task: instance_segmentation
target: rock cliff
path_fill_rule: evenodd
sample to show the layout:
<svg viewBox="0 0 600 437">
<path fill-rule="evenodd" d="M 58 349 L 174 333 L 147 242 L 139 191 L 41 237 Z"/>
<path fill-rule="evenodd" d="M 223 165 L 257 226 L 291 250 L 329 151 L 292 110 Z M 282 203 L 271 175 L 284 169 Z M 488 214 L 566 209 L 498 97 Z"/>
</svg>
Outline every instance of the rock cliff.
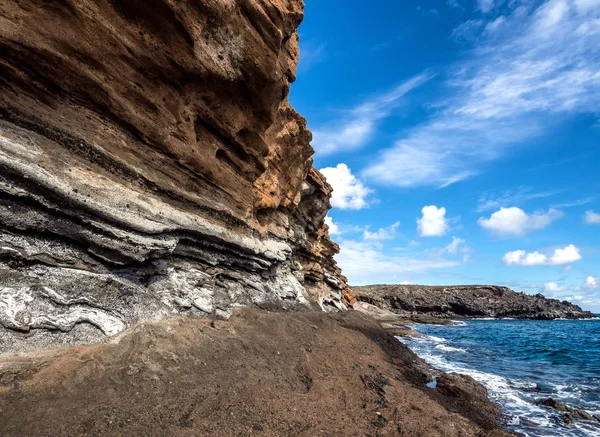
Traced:
<svg viewBox="0 0 600 437">
<path fill-rule="evenodd" d="M 304 120 L 286 101 L 299 57 L 297 28 L 303 18 L 302 0 L 198 0 L 190 3 L 173 0 L 8 0 L 0 3 L 0 351 L 22 351 L 45 345 L 88 342 L 119 332 L 135 322 L 156 320 L 175 313 L 227 318 L 234 307 L 250 305 L 265 308 L 320 307 L 324 309 L 345 309 L 342 293 L 348 288 L 332 257 L 339 247 L 330 240 L 324 218 L 329 207 L 330 186 L 312 166 L 311 135 Z"/>
<path fill-rule="evenodd" d="M 457 286 L 386 285 L 374 285 L 361 287 L 352 287 L 352 294 L 360 301 L 365 302 L 415 320 L 430 323 L 432 320 L 423 320 L 420 316 L 425 315 L 443 319 L 454 318 L 510 318 L 547 320 L 559 318 L 576 319 L 595 317 L 594 315 L 569 302 L 545 298 L 542 294 L 532 295 L 517 292 L 505 287 L 479 285 Z"/>
</svg>

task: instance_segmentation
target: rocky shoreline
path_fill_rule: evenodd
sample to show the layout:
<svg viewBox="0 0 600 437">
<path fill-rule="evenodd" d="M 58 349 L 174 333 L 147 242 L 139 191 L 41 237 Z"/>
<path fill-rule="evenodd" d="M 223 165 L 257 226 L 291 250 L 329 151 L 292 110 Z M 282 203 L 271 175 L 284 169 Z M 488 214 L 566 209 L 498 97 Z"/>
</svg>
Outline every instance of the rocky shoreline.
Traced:
<svg viewBox="0 0 600 437">
<path fill-rule="evenodd" d="M 356 311 L 336 313 L 298 312 L 281 313 L 243 309 L 236 311 L 228 321 L 210 321 L 191 318 L 174 318 L 155 323 L 140 323 L 102 344 L 50 350 L 0 359 L 0 433 L 3 437 L 82 436 L 122 437 L 140 435 L 151 437 L 174 436 L 297 436 L 320 435 L 336 436 L 509 437 L 500 427 L 500 410 L 488 398 L 485 388 L 468 376 L 445 374 L 430 367 L 371 318 Z M 426 386 L 435 376 L 437 381 L 436 388 Z"/>
<path fill-rule="evenodd" d="M 532 295 L 516 292 L 506 287 L 483 285 L 449 286 L 395 285 L 373 285 L 371 286 L 352 287 L 352 293 L 359 302 L 367 303 L 391 312 L 418 323 L 443 323 L 444 320 L 474 318 L 506 318 L 543 320 L 564 319 L 581 319 L 594 318 L 595 315 L 567 301 L 549 299 L 540 294 Z"/>
</svg>

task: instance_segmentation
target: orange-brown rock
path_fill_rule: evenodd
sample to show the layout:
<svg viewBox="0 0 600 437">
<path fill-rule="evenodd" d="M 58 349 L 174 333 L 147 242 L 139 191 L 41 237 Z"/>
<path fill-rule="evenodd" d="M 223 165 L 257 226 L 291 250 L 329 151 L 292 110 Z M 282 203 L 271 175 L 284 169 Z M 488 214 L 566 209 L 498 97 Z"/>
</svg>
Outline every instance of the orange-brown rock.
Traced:
<svg viewBox="0 0 600 437">
<path fill-rule="evenodd" d="M 25 350 L 48 344 L 92 341 L 120 331 L 135 322 L 161 318 L 173 312 L 227 317 L 234 307 L 248 305 L 285 308 L 316 306 L 325 309 L 345 309 L 341 293 L 347 286 L 332 257 L 339 248 L 330 240 L 324 224 L 331 188 L 312 166 L 311 134 L 304 119 L 290 107 L 287 97 L 299 57 L 297 28 L 303 17 L 302 0 L 198 0 L 190 3 L 174 0 L 8 0 L 0 3 L 0 326 L 1 351 Z"/>
</svg>

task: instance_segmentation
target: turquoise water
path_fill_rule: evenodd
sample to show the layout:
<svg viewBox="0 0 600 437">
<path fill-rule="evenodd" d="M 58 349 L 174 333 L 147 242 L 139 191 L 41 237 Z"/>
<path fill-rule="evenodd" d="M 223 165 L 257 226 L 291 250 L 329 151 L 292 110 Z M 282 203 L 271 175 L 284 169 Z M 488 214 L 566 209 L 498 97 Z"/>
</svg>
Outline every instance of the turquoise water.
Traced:
<svg viewBox="0 0 600 437">
<path fill-rule="evenodd" d="M 593 414 L 600 414 L 600 319 L 575 321 L 564 320 L 546 321 L 514 320 L 474 320 L 461 322 L 461 326 L 416 325 L 412 328 L 428 336 L 423 339 L 400 339 L 430 364 L 444 371 L 469 374 L 487 387 L 491 397 L 501 405 L 509 429 L 530 437 L 573 436 L 600 436 L 600 422 L 575 421 L 575 426 L 564 427 L 559 413 L 536 405 L 537 400 L 550 397 Z"/>
</svg>

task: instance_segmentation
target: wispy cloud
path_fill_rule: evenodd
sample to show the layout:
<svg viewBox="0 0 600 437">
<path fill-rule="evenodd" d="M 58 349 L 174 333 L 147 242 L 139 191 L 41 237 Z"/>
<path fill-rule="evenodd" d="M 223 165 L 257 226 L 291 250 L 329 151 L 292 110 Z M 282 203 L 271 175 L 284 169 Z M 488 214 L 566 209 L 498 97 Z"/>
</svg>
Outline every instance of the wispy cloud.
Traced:
<svg viewBox="0 0 600 437">
<path fill-rule="evenodd" d="M 434 8 L 429 9 L 418 6 L 416 9 L 417 11 L 421 13 L 421 15 L 429 15 L 438 16 L 440 15 L 438 10 Z"/>
<path fill-rule="evenodd" d="M 590 203 L 596 200 L 596 198 L 594 197 L 585 197 L 587 198 L 583 198 L 571 201 L 564 202 L 551 205 L 552 208 L 568 208 L 582 206 Z"/>
<path fill-rule="evenodd" d="M 341 251 L 336 257 L 337 262 L 349 279 L 350 285 L 363 285 L 377 283 L 399 283 L 412 275 L 426 273 L 432 270 L 449 268 L 460 265 L 461 261 L 446 258 L 437 254 L 429 254 L 425 253 L 412 255 L 387 255 L 383 249 L 381 243 L 374 241 L 364 241 L 340 240 Z"/>
<path fill-rule="evenodd" d="M 522 205 L 532 200 L 550 198 L 565 192 L 564 190 L 535 191 L 529 187 L 519 187 L 518 189 L 512 190 L 508 190 L 501 192 L 485 192 L 479 197 L 476 212 L 483 212 L 509 206 Z M 549 206 L 554 209 L 561 209 L 582 206 L 591 203 L 597 199 L 594 197 L 583 197 L 576 200 L 553 203 Z"/>
<path fill-rule="evenodd" d="M 482 19 L 472 19 L 465 22 L 454 28 L 451 34 L 452 39 L 459 43 L 470 42 L 478 40 L 481 33 L 482 28 L 486 25 L 486 21 Z"/>
<path fill-rule="evenodd" d="M 451 8 L 455 8 L 463 10 L 465 9 L 458 0 L 447 0 L 446 4 Z"/>
<path fill-rule="evenodd" d="M 366 241 L 375 241 L 392 240 L 396 238 L 397 234 L 397 230 L 400 225 L 399 221 L 388 227 L 384 228 L 380 228 L 376 231 L 373 232 L 369 230 L 369 225 L 363 232 L 363 239 Z"/>
<path fill-rule="evenodd" d="M 561 193 L 563 190 L 558 190 L 539 192 L 535 192 L 532 188 L 526 187 L 520 187 L 515 190 L 508 190 L 501 193 L 494 193 L 486 192 L 482 194 L 478 200 L 477 212 L 482 212 L 503 207 L 518 205 L 520 205 L 531 200 L 551 197 Z M 559 208 L 559 206 L 552 206 L 555 208 Z"/>
<path fill-rule="evenodd" d="M 501 3 L 501 0 L 500 2 L 493 0 L 477 0 L 477 7 L 481 12 L 485 14 L 490 12 L 495 7 L 496 3 Z"/>
<path fill-rule="evenodd" d="M 498 22 L 499 17 L 492 17 L 487 24 L 494 22 L 495 26 L 482 28 L 479 41 L 467 60 L 457 65 L 447 83 L 451 96 L 443 101 L 445 105 L 427 122 L 410 131 L 392 147 L 382 152 L 378 160 L 365 171 L 366 176 L 383 184 L 407 187 L 421 185 L 445 186 L 476 175 L 486 163 L 501 157 L 535 137 L 539 136 L 565 117 L 583 113 L 594 113 L 600 110 L 600 10 L 598 0 L 547 0 L 541 4 L 527 1 L 510 1 L 513 11 Z"/>
<path fill-rule="evenodd" d="M 402 98 L 409 92 L 431 79 L 433 74 L 425 72 L 402 83 L 390 91 L 373 98 L 348 111 L 344 111 L 343 119 L 348 121 L 337 120 L 327 125 L 313 129 L 313 139 L 312 143 L 317 155 L 329 155 L 337 152 L 357 149 L 365 145 L 375 132 L 379 122 L 389 116 L 400 103 Z"/>
<path fill-rule="evenodd" d="M 300 58 L 298 68 L 299 72 L 305 73 L 307 71 L 312 67 L 317 64 L 324 60 L 326 56 L 326 43 L 319 43 L 312 41 L 304 42 L 301 38 L 300 47 Z"/>
</svg>

